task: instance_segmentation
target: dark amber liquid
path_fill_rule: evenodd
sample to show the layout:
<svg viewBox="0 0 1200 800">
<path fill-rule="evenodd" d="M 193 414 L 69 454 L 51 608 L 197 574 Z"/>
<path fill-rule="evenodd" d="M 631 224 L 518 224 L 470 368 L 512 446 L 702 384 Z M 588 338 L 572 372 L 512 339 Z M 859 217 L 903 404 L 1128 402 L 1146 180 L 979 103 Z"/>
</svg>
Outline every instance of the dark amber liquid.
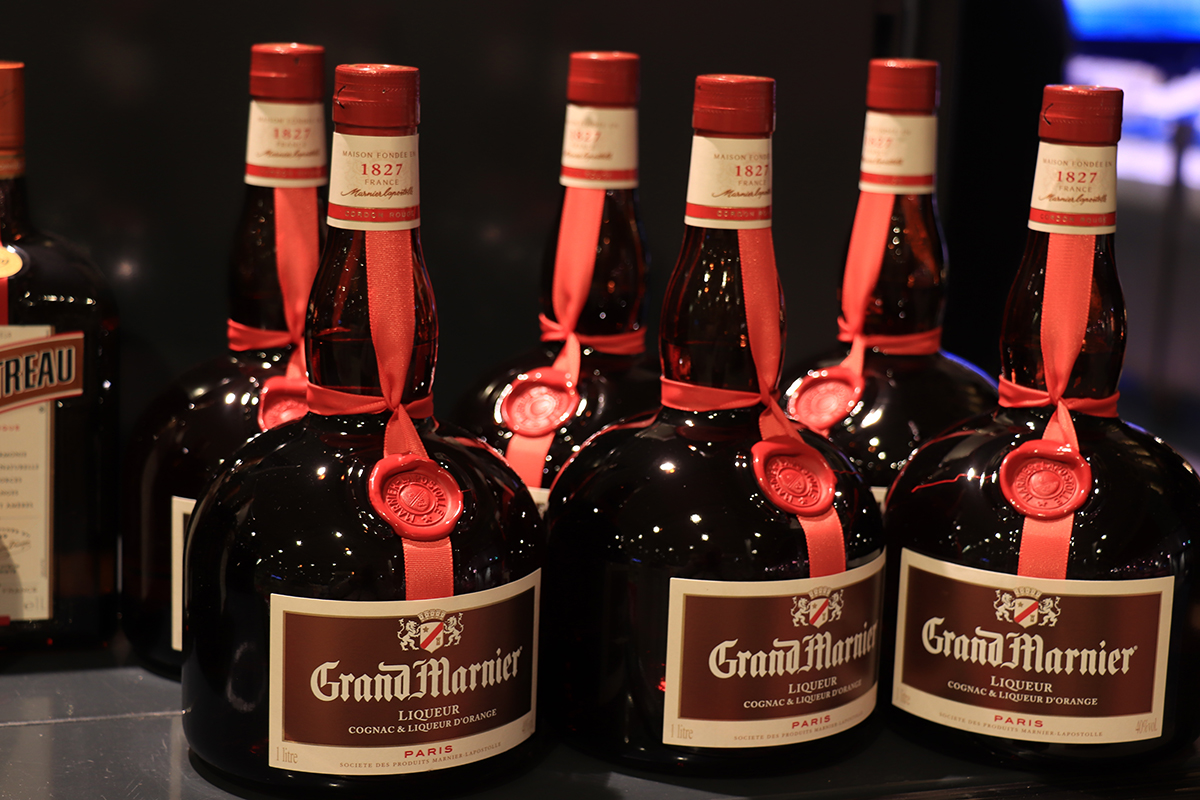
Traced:
<svg viewBox="0 0 1200 800">
<path fill-rule="evenodd" d="M 195 755 L 240 782 L 279 793 L 328 791 L 332 794 L 439 787 L 443 791 L 483 781 L 527 759 L 536 747 L 534 739 L 482 762 L 422 774 L 351 777 L 296 772 L 267 766 L 270 594 L 366 602 L 405 600 L 403 541 L 370 507 L 366 478 L 382 454 L 382 441 L 388 415 L 322 416 L 311 414 L 298 421 L 264 433 L 237 452 L 236 466 L 224 470 L 197 507 L 187 557 L 185 660 L 182 675 L 185 734 Z M 455 595 L 493 588 L 528 575 L 541 566 L 543 535 L 536 508 L 516 476 L 494 455 L 427 418 L 417 424 L 428 455 L 449 472 L 463 490 L 465 508 L 452 537 Z"/>
<path fill-rule="evenodd" d="M 1155 437 L 1119 420 L 1072 414 L 1082 453 L 1091 466 L 1094 489 L 1075 514 L 1066 578 L 1073 580 L 1123 580 L 1175 576 L 1162 736 L 1151 740 L 1112 744 L 1051 744 L 977 734 L 941 726 L 893 708 L 893 712 L 915 740 L 971 757 L 986 758 L 1024 769 L 1076 764 L 1093 769 L 1113 763 L 1138 763 L 1190 743 L 1200 731 L 1200 637 L 1193 623 L 1200 613 L 1200 592 L 1195 573 L 1200 527 L 1200 483 L 1181 457 Z M 1050 416 L 1050 409 L 1003 409 L 973 420 L 925 445 L 913 458 L 893 486 L 885 518 L 889 555 L 891 608 L 895 608 L 901 546 L 944 561 L 1005 574 L 1016 574 L 1023 518 L 1002 496 L 996 476 L 1002 459 L 1019 443 L 1038 438 Z"/>
<path fill-rule="evenodd" d="M 98 269 L 70 244 L 36 230 L 27 220 L 24 178 L 0 181 L 0 242 L 20 248 L 26 259 L 21 271 L 8 278 L 8 320 L 11 325 L 52 325 L 55 333 L 82 331 L 85 337 L 82 354 L 83 394 L 54 402 L 53 451 L 52 596 L 51 619 L 36 621 L 13 621 L 0 627 L 0 650 L 97 644 L 114 634 L 117 618 L 116 552 L 117 378 L 118 316 L 114 300 Z"/>
<path fill-rule="evenodd" d="M 613 335 L 638 330 L 642 324 L 647 266 L 645 248 L 638 214 L 636 190 L 607 190 L 605 198 L 601 228 L 590 292 L 575 329 L 582 335 Z M 548 452 L 542 485 L 548 489 L 555 475 L 584 441 L 603 426 L 620 419 L 656 407 L 659 395 L 659 375 L 654 361 L 643 356 L 612 356 L 585 346 L 582 352 L 578 390 L 581 400 L 576 414 L 558 429 Z M 518 375 L 552 364 L 563 345 L 549 342 L 512 358 L 485 375 L 463 395 L 453 412 L 453 420 L 503 452 L 512 436 L 499 414 L 499 404 L 506 389 Z M 541 309 L 548 318 L 555 319 L 551 297 L 558 232 L 557 226 L 550 238 L 543 266 Z"/>
<path fill-rule="evenodd" d="M 123 480 L 124 526 L 122 606 L 123 627 L 138 655 L 154 668 L 168 674 L 178 674 L 183 654 L 172 646 L 173 611 L 171 601 L 172 549 L 172 496 L 198 500 L 222 463 L 258 432 L 258 396 L 266 379 L 285 374 L 291 347 L 258 351 L 230 352 L 195 367 L 165 389 L 141 415 L 131 438 Z M 274 190 L 270 187 L 246 186 L 244 205 L 235 237 L 228 269 L 231 319 L 253 328 L 287 330 L 275 256 Z"/>
</svg>

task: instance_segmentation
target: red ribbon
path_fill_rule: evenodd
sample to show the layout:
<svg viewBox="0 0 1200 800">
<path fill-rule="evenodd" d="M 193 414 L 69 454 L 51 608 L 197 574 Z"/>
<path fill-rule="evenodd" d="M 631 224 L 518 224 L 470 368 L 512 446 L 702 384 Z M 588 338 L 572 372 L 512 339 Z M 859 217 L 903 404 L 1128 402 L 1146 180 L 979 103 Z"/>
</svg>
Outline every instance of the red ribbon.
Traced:
<svg viewBox="0 0 1200 800">
<path fill-rule="evenodd" d="M 1095 244 L 1095 235 L 1052 234 L 1049 238 L 1042 306 L 1040 334 L 1046 391 L 1032 389 L 1001 379 L 1001 405 L 1012 407 L 1055 406 L 1055 410 L 1042 434 L 1042 441 L 1067 447 L 1078 455 L 1079 446 L 1071 416 L 1071 410 L 1111 417 L 1116 415 L 1117 395 L 1096 399 L 1063 397 L 1073 366 L 1083 346 L 1090 305 Z M 1027 515 L 1023 526 L 1019 556 L 1018 575 L 1063 580 L 1066 576 L 1074 511 L 1056 519 L 1040 519 Z"/>
<path fill-rule="evenodd" d="M 779 326 L 780 295 L 771 229 L 739 229 L 738 235 L 742 282 L 750 349 L 754 357 L 759 390 L 758 394 L 693 385 L 664 379 L 662 401 L 665 406 L 696 412 L 748 407 L 761 402 L 765 407 L 759 418 L 760 437 L 764 440 L 786 440 L 791 448 L 809 454 L 814 452 L 788 420 L 776 400 L 782 350 Z M 831 506 L 819 514 L 812 516 L 797 515 L 803 529 L 809 556 L 810 578 L 845 572 L 844 534 L 836 510 Z"/>
<path fill-rule="evenodd" d="M 940 351 L 942 328 L 938 327 L 931 330 L 901 335 L 867 334 L 860 332 L 856 336 L 862 340 L 864 350 L 875 349 L 886 355 L 930 355 Z M 849 342 L 855 341 L 856 335 L 841 316 L 838 320 L 840 341 Z"/>
<path fill-rule="evenodd" d="M 278 331 L 253 327 L 228 319 L 227 324 L 227 335 L 229 349 L 234 352 L 281 348 L 293 344 L 291 333 L 287 331 Z"/>
<path fill-rule="evenodd" d="M 595 335 L 575 334 L 577 340 L 582 345 L 610 355 L 639 355 L 645 351 L 645 329 L 618 334 Z M 542 332 L 541 341 L 566 341 L 572 333 L 559 323 L 543 314 L 539 314 L 539 324 Z"/>
<path fill-rule="evenodd" d="M 557 245 L 552 288 L 552 304 L 557 323 L 548 329 L 549 319 L 543 323 L 543 340 L 562 340 L 566 342 L 551 367 L 564 373 L 570 385 L 578 381 L 582 341 L 574 330 L 590 292 L 602 219 L 606 190 L 571 187 L 566 187 Z M 539 488 L 543 484 L 546 456 L 555 436 L 554 432 L 531 437 L 513 430 L 505 454 L 509 464 L 530 488 Z M 547 329 L 555 339 L 547 339 Z"/>
</svg>

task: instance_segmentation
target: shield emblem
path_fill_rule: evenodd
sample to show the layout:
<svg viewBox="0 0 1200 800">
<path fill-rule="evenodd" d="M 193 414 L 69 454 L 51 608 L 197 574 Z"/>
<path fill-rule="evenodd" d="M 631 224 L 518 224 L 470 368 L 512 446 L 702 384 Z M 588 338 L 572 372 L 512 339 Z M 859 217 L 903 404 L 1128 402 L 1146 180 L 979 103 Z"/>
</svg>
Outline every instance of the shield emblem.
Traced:
<svg viewBox="0 0 1200 800">
<path fill-rule="evenodd" d="M 1019 597 L 1014 600 L 1013 605 L 1013 621 L 1026 628 L 1038 623 L 1038 611 L 1039 603 L 1035 598 Z"/>
<path fill-rule="evenodd" d="M 819 628 L 829 620 L 830 601 L 830 597 L 817 597 L 810 601 L 808 608 L 809 624 L 815 627 Z"/>
<path fill-rule="evenodd" d="M 441 647 L 443 643 L 444 627 L 444 621 L 430 621 L 423 623 L 420 627 L 420 632 L 419 636 L 420 648 L 431 653 L 435 651 Z"/>
</svg>

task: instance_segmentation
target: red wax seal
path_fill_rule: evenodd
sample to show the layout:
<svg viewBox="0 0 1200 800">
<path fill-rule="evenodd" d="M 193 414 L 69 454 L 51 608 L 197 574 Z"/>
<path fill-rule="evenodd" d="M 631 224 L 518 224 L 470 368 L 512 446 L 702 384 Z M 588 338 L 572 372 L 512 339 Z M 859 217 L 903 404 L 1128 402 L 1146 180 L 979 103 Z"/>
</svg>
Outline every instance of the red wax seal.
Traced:
<svg viewBox="0 0 1200 800">
<path fill-rule="evenodd" d="M 811 429 L 825 431 L 849 415 L 860 401 L 864 385 L 861 377 L 845 367 L 835 366 L 810 374 L 802 380 L 797 390 L 789 399 L 787 410 L 788 415 Z"/>
<path fill-rule="evenodd" d="M 548 367 L 517 376 L 501 399 L 500 406 L 501 419 L 508 428 L 517 434 L 530 437 L 542 436 L 552 432 L 567 422 L 574 414 L 579 404 L 579 397 L 565 371 Z"/>
<path fill-rule="evenodd" d="M 260 429 L 264 431 L 303 417 L 308 413 L 307 392 L 307 380 L 303 378 L 291 378 L 280 376 L 267 379 L 259 393 L 257 418 Z"/>
<path fill-rule="evenodd" d="M 1035 440 L 1023 444 L 1008 454 L 1001 464 L 999 475 L 1000 485 L 1005 498 L 1022 514 L 1040 519 L 1057 519 L 1071 514 L 1083 504 L 1092 486 L 1091 468 L 1076 450 L 1067 445 L 1047 440 Z"/>
<path fill-rule="evenodd" d="M 834 498 L 836 478 L 831 467 L 816 451 L 789 437 L 780 436 L 758 442 L 752 449 L 753 467 L 757 481 L 771 502 L 784 511 L 802 516 L 819 516 L 830 508 Z"/>
<path fill-rule="evenodd" d="M 413 454 L 384 456 L 373 468 L 368 481 L 369 498 L 375 511 L 387 521 L 399 535 L 416 540 L 427 541 L 442 538 L 452 531 L 463 510 L 462 491 L 450 474 L 431 459 Z"/>
</svg>

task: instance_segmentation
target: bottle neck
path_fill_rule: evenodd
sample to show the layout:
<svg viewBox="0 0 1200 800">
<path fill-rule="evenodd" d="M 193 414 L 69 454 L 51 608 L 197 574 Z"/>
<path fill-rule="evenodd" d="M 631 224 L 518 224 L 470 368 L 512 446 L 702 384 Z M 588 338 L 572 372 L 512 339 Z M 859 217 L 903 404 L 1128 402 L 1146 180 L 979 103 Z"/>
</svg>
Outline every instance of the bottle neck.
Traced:
<svg viewBox="0 0 1200 800">
<path fill-rule="evenodd" d="M 34 229 L 29 219 L 29 213 L 25 178 L 22 174 L 10 177 L 0 177 L 0 244 L 11 244 L 32 233 Z"/>
<path fill-rule="evenodd" d="M 933 192 L 936 161 L 937 119 L 933 112 L 909 113 L 869 109 L 866 114 L 860 170 L 860 190 L 895 196 L 878 278 L 866 303 L 863 332 L 868 335 L 907 335 L 940 328 L 944 314 L 946 270 L 944 245 Z"/>
<path fill-rule="evenodd" d="M 263 330 L 282 331 L 287 329 L 287 324 L 276 259 L 275 201 L 273 187 L 246 185 L 242 210 L 230 259 L 228 286 L 230 319 L 243 325 Z"/>
<path fill-rule="evenodd" d="M 1125 348 L 1126 318 L 1124 302 L 1115 264 L 1114 252 L 1115 234 L 1109 233 L 1095 236 L 1091 286 L 1086 327 L 1081 351 L 1075 361 L 1063 393 L 1065 397 L 1100 398 L 1109 396 L 1117 391 Z M 1022 262 L 1007 301 L 1001 339 L 1002 377 L 1021 385 L 1042 391 L 1047 389 L 1042 344 L 1042 324 L 1050 237 L 1055 234 L 1030 229 Z"/>
<path fill-rule="evenodd" d="M 569 103 L 566 111 L 560 173 L 564 192 L 555 230 L 548 243 L 542 269 L 540 311 L 552 321 L 571 323 L 558 318 L 571 310 L 555 307 L 556 286 L 560 299 L 583 292 L 587 294 L 572 329 L 585 336 L 612 336 L 636 331 L 642 327 L 647 266 L 637 193 L 638 178 L 637 109 L 632 106 Z M 603 200 L 583 203 L 569 194 L 575 190 L 604 193 Z"/>
<path fill-rule="evenodd" d="M 739 230 L 695 227 L 688 225 L 681 251 L 666 292 L 660 324 L 660 351 L 664 378 L 701 386 L 757 393 L 759 389 L 755 359 L 750 347 L 738 236 Z M 778 311 L 781 343 L 785 338 L 785 319 L 781 302 Z M 778 372 L 779 364 L 770 365 Z"/>
<path fill-rule="evenodd" d="M 372 336 L 369 269 L 409 269 L 397 259 L 411 255 L 413 297 L 412 308 L 393 308 L 381 313 L 412 313 L 412 346 L 401 402 L 408 403 L 430 396 L 436 360 L 438 328 L 435 300 L 425 265 L 420 241 L 416 141 L 416 129 L 337 128 L 331 159 L 329 231 L 312 294 L 306 328 L 306 354 L 311 383 L 352 394 L 377 395 L 383 394 L 378 355 Z"/>
</svg>

